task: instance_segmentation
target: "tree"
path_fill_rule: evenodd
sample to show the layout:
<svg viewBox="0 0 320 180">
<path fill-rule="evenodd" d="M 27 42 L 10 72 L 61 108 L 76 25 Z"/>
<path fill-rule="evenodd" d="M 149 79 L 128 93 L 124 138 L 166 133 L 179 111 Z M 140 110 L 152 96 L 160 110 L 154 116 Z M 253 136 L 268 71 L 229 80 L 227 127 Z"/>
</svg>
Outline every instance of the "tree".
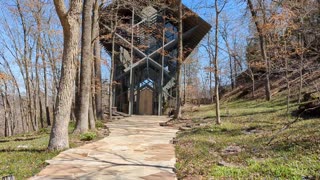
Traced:
<svg viewBox="0 0 320 180">
<path fill-rule="evenodd" d="M 75 72 L 76 70 L 75 65 L 75 61 L 78 50 L 79 39 L 80 33 L 80 18 L 79 14 L 81 13 L 82 4 L 82 0 L 71 0 L 69 5 L 69 9 L 67 10 L 64 0 L 54 0 L 54 4 L 62 26 L 63 28 L 64 45 L 62 61 L 62 65 L 61 74 L 57 97 L 56 102 L 56 107 L 54 113 L 53 125 L 52 128 L 48 148 L 50 150 L 61 150 L 69 147 L 68 132 L 68 125 L 70 120 L 70 116 L 72 100 L 74 85 Z"/>
<path fill-rule="evenodd" d="M 219 84 L 220 79 L 219 76 L 219 71 L 218 52 L 218 41 L 219 23 L 219 16 L 224 8 L 227 2 L 224 0 L 222 4 L 221 8 L 219 8 L 218 1 L 219 0 L 215 0 L 215 50 L 214 63 L 214 67 L 215 85 L 215 95 L 216 113 L 216 124 L 221 124 L 220 113 L 220 109 Z"/>
<path fill-rule="evenodd" d="M 77 126 L 75 130 L 76 134 L 78 132 L 83 133 L 87 132 L 89 127 L 89 102 L 92 102 L 88 99 L 90 98 L 91 84 L 91 78 L 92 46 L 91 44 L 92 40 L 92 19 L 91 14 L 92 12 L 93 0 L 84 0 L 83 7 L 82 30 L 81 56 L 80 80 L 80 94 L 79 92 L 80 105 L 77 117 L 77 122 L 78 120 Z"/>
<path fill-rule="evenodd" d="M 27 23 L 26 18 L 23 13 L 23 11 L 21 7 L 21 2 L 20 0 L 16 0 L 16 4 L 17 12 L 18 12 L 21 23 L 23 35 L 23 54 L 20 53 L 20 56 L 22 56 L 22 61 L 17 59 L 17 61 L 21 61 L 18 63 L 21 74 L 23 77 L 27 94 L 28 100 L 28 117 L 31 123 L 32 127 L 34 131 L 38 130 L 37 121 L 34 111 L 36 109 L 34 104 L 32 100 L 32 88 L 30 67 L 32 67 L 31 64 L 31 58 L 30 58 L 32 53 L 29 51 L 30 49 L 28 41 L 28 37 L 30 32 L 28 26 L 27 28 Z"/>
<path fill-rule="evenodd" d="M 205 69 L 208 71 L 209 75 L 209 91 L 211 102 L 214 103 L 213 93 L 212 86 L 212 74 L 214 71 L 213 65 L 214 57 L 215 57 L 214 50 L 212 46 L 214 43 L 212 37 L 211 39 L 211 35 L 210 32 L 207 36 L 206 44 L 202 46 L 206 49 L 206 51 L 209 57 L 209 66 Z"/>
<path fill-rule="evenodd" d="M 9 80 L 9 76 L 4 73 L 1 72 L 0 75 L 0 80 L 2 80 L 1 84 L 3 84 L 4 88 L 3 90 L 1 86 L 0 87 L 0 92 L 2 100 L 2 101 L 4 108 L 4 113 L 5 129 L 4 133 L 5 137 L 8 137 L 13 135 L 14 128 L 12 116 L 12 110 L 8 97 L 8 88 L 7 81 Z"/>
<path fill-rule="evenodd" d="M 181 68 L 183 61 L 184 54 L 183 49 L 183 7 L 182 0 L 180 0 L 178 6 L 179 15 L 178 20 L 178 26 L 179 24 L 178 33 L 178 57 L 177 61 L 176 78 L 175 84 L 176 86 L 176 104 L 174 118 L 176 119 L 180 119 L 181 117 L 181 93 L 180 95 L 181 89 L 180 85 L 181 83 Z"/>
<path fill-rule="evenodd" d="M 234 89 L 236 84 L 235 80 L 236 78 L 237 65 L 236 62 L 231 61 L 236 58 L 234 58 L 235 55 L 233 51 L 230 46 L 229 42 L 229 38 L 228 29 L 230 29 L 230 27 L 226 18 L 224 18 L 224 21 L 223 26 L 220 33 L 223 40 L 224 40 L 227 50 L 227 51 L 229 58 L 229 64 L 230 74 L 229 76 L 230 80 L 231 88 Z"/>
<path fill-rule="evenodd" d="M 97 118 L 98 119 L 102 120 L 103 119 L 102 100 L 102 92 L 101 63 L 101 54 L 100 56 L 101 51 L 99 33 L 99 22 L 98 24 L 99 16 L 99 0 L 95 0 L 94 4 L 93 13 L 92 32 L 93 47 L 94 55 L 94 82 L 95 94 L 94 94 L 96 114 Z"/>
<path fill-rule="evenodd" d="M 257 15 L 257 12 L 253 5 L 252 0 L 247 0 L 247 3 L 249 7 L 251 14 L 257 30 L 259 38 L 260 46 L 260 52 L 264 62 L 265 62 L 266 75 L 265 82 L 265 86 L 266 100 L 269 101 L 271 100 L 271 95 L 270 78 L 270 66 L 269 68 L 270 63 L 268 60 L 266 49 L 266 43 L 265 34 L 263 31 L 263 25 L 261 24 Z M 261 8 L 264 13 L 265 9 L 262 7 Z M 264 18 L 264 23 L 265 21 L 265 16 Z M 262 1 L 261 3 L 263 3 Z M 260 5 L 262 6 L 264 5 Z"/>
<path fill-rule="evenodd" d="M 118 26 L 118 18 L 119 2 L 114 2 L 116 1 L 112 0 L 112 8 L 111 12 L 113 13 L 111 16 L 111 30 L 110 34 L 111 36 L 111 40 L 112 48 L 111 57 L 110 62 L 111 60 L 110 74 L 109 79 L 110 77 L 109 88 L 109 119 L 112 120 L 113 104 L 113 100 L 114 82 L 114 77 L 115 61 L 115 57 L 116 53 L 115 50 L 116 36 L 115 38 L 116 29 Z M 114 4 L 115 3 L 117 4 Z"/>
</svg>

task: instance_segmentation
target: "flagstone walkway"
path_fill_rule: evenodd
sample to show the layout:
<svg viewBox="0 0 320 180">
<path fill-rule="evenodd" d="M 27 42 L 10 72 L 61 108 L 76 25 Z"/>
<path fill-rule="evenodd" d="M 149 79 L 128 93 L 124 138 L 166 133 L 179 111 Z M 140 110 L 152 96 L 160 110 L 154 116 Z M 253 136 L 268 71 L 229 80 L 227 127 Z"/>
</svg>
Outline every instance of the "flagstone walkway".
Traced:
<svg viewBox="0 0 320 180">
<path fill-rule="evenodd" d="M 175 151 L 174 147 L 170 142 L 175 136 L 177 130 L 169 127 L 160 127 L 158 123 L 167 121 L 167 117 L 147 116 L 134 116 L 128 118 L 108 123 L 111 132 L 110 136 L 96 142 L 62 152 L 52 160 L 48 160 L 49 165 L 36 176 L 31 178 L 31 180 L 56 179 L 72 179 L 95 180 L 133 180 L 137 179 L 150 180 L 170 180 L 177 179 L 174 172 L 175 158 Z"/>
</svg>

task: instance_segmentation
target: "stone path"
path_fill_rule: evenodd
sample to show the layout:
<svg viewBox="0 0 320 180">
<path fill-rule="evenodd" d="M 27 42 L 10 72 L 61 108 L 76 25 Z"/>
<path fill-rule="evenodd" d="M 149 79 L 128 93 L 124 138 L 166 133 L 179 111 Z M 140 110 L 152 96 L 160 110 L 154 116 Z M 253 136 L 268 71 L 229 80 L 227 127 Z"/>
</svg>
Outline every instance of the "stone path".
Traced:
<svg viewBox="0 0 320 180">
<path fill-rule="evenodd" d="M 55 179 L 75 179 L 98 180 L 133 180 L 137 179 L 150 180 L 170 180 L 177 179 L 173 171 L 175 163 L 175 151 L 174 147 L 170 142 L 178 130 L 167 127 L 160 127 L 158 123 L 167 121 L 168 119 L 164 117 L 150 116 L 134 116 L 129 118 L 108 123 L 111 132 L 110 136 L 96 142 L 62 152 L 57 157 L 47 161 L 50 164 L 36 176 L 31 178 L 32 180 Z"/>
</svg>

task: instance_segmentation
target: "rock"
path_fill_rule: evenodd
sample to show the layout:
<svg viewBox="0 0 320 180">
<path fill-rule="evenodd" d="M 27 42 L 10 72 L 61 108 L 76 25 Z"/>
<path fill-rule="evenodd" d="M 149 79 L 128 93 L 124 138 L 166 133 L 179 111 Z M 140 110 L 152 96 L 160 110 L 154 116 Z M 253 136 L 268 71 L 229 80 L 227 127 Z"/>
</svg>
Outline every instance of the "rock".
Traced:
<svg viewBox="0 0 320 180">
<path fill-rule="evenodd" d="M 170 111 L 169 109 L 168 116 L 168 117 L 172 117 L 175 113 L 175 109 L 171 109 Z"/>
<path fill-rule="evenodd" d="M 320 98 L 320 92 L 310 92 L 312 93 L 308 93 L 304 94 L 303 99 L 304 102 L 314 100 L 319 100 Z"/>
<path fill-rule="evenodd" d="M 242 151 L 241 147 L 233 145 L 229 146 L 222 151 L 222 154 L 225 155 L 230 155 L 237 154 L 241 152 L 242 152 Z"/>
<path fill-rule="evenodd" d="M 8 175 L 10 176 L 6 176 L 2 177 L 2 180 L 15 180 L 15 177 L 12 175 Z"/>
<path fill-rule="evenodd" d="M 181 127 L 183 126 L 179 127 L 179 130 L 182 131 L 187 131 L 193 129 L 188 127 Z"/>
<path fill-rule="evenodd" d="M 163 122 L 159 123 L 160 126 L 165 127 L 170 126 L 171 128 L 174 124 L 171 122 Z"/>
<path fill-rule="evenodd" d="M 17 147 L 17 148 L 22 149 L 27 149 L 29 147 L 26 145 L 20 145 L 18 146 Z"/>
<path fill-rule="evenodd" d="M 102 132 L 102 133 L 104 136 L 108 136 L 110 133 L 109 127 L 108 129 L 104 129 Z"/>
<path fill-rule="evenodd" d="M 316 177 L 312 176 L 306 176 L 302 177 L 302 180 L 316 180 Z"/>
<path fill-rule="evenodd" d="M 226 162 L 222 160 L 223 161 L 218 162 L 219 167 L 220 166 L 231 167 L 239 167 L 237 165 L 230 163 Z"/>
<path fill-rule="evenodd" d="M 296 112 L 297 115 L 308 116 L 316 117 L 320 117 L 320 92 L 311 92 L 313 93 L 308 93 L 304 94 L 303 101 L 303 103 L 299 106 L 297 111 Z"/>
<path fill-rule="evenodd" d="M 204 127 L 208 125 L 208 123 L 200 123 L 199 125 L 200 127 Z"/>
<path fill-rule="evenodd" d="M 252 134 L 256 134 L 261 132 L 261 130 L 255 127 L 250 127 L 242 131 L 243 133 L 248 135 Z"/>
<path fill-rule="evenodd" d="M 171 141 L 172 144 L 177 144 L 178 142 L 179 141 L 175 138 L 174 137 Z"/>
</svg>

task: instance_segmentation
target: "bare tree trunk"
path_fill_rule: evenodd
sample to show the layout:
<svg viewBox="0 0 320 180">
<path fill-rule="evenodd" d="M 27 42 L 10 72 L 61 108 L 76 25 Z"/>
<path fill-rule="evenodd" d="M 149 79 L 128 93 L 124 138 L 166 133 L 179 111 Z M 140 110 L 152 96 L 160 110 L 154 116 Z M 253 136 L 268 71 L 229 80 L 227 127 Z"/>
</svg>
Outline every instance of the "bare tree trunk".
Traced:
<svg viewBox="0 0 320 180">
<path fill-rule="evenodd" d="M 237 79 L 238 73 L 237 74 L 238 71 L 237 64 L 237 60 L 234 55 L 233 59 L 234 57 L 233 68 L 234 68 L 233 73 L 233 77 L 234 79 L 233 80 L 234 86 L 236 89 L 237 85 Z"/>
<path fill-rule="evenodd" d="M 48 90 L 48 86 L 47 69 L 47 64 L 44 54 L 45 53 L 42 47 L 41 49 L 42 58 L 43 68 L 44 84 L 44 103 L 45 113 L 45 117 L 47 125 L 47 126 L 51 126 L 50 112 L 49 103 Z"/>
<path fill-rule="evenodd" d="M 91 64 L 92 52 L 91 45 L 92 21 L 91 16 L 93 1 L 91 0 L 84 0 L 83 14 L 82 23 L 82 36 L 81 57 L 80 80 L 80 97 L 79 95 L 80 101 L 79 114 L 77 114 L 78 123 L 74 133 L 84 133 L 88 131 L 89 126 L 89 122 L 88 117 L 90 96 L 91 84 Z"/>
<path fill-rule="evenodd" d="M 48 126 L 51 126 L 50 111 L 48 97 L 49 99 L 48 94 L 48 86 L 47 69 L 47 64 L 44 53 L 45 53 L 42 47 L 41 50 L 42 58 L 43 68 L 44 84 L 44 99 L 45 103 L 44 101 L 45 111 L 45 116 L 46 122 Z"/>
<path fill-rule="evenodd" d="M 303 81 L 303 67 L 304 55 L 303 50 L 301 56 L 300 54 L 299 70 L 299 87 L 298 102 L 300 104 L 302 99 L 302 95 Z M 300 45 L 302 49 L 303 47 L 303 43 L 304 45 L 302 36 L 300 33 Z"/>
<path fill-rule="evenodd" d="M 35 97 L 37 102 L 38 103 L 34 105 L 36 106 L 38 104 L 40 119 L 41 128 L 44 128 L 44 120 L 42 104 L 41 95 L 40 81 L 39 72 L 40 71 L 39 68 L 40 65 L 39 62 L 41 47 L 41 34 L 40 36 L 41 31 L 39 23 L 37 23 L 38 29 L 38 33 L 39 33 L 37 38 L 36 57 L 35 67 L 36 79 L 36 87 L 37 89 Z M 36 113 L 37 115 L 37 112 Z"/>
<path fill-rule="evenodd" d="M 221 35 L 223 39 L 224 40 L 226 45 L 229 58 L 229 66 L 230 72 L 229 76 L 231 85 L 232 90 L 233 89 L 235 88 L 234 77 L 233 68 L 234 68 L 232 63 L 232 59 L 233 55 L 231 49 L 229 45 L 228 38 L 227 28 L 226 21 L 223 27 L 223 32 L 222 30 Z"/>
<path fill-rule="evenodd" d="M 182 0 L 180 0 L 179 3 L 179 15 L 178 22 L 179 26 L 178 35 L 178 44 L 179 42 L 178 48 L 179 46 L 178 53 L 179 53 L 177 61 L 176 78 L 175 84 L 176 86 L 176 104 L 174 118 L 176 119 L 180 119 L 181 117 L 181 103 L 180 90 L 181 72 L 181 68 L 183 61 L 184 52 L 183 51 L 183 11 Z"/>
<path fill-rule="evenodd" d="M 94 65 L 95 62 L 91 62 L 91 69 L 92 67 L 91 78 L 90 94 L 89 97 L 89 127 L 91 130 L 95 130 L 96 126 L 95 123 L 97 119 L 96 118 L 96 112 L 94 108 L 95 104 L 95 95 L 94 97 L 95 91 L 95 79 L 94 81 L 95 76 Z"/>
<path fill-rule="evenodd" d="M 186 64 L 184 64 L 184 88 L 183 101 L 183 106 L 186 102 L 186 87 L 187 89 L 186 84 Z"/>
<path fill-rule="evenodd" d="M 89 120 L 89 127 L 91 130 L 95 130 L 96 126 L 95 128 L 95 122 L 96 120 L 94 114 L 93 106 L 93 102 L 92 93 L 90 93 L 89 106 L 89 110 L 88 114 L 89 118 L 88 116 Z"/>
<path fill-rule="evenodd" d="M 111 35 L 112 39 L 112 47 L 111 60 L 110 74 L 109 79 L 110 77 L 109 88 L 109 119 L 112 120 L 112 116 L 113 100 L 113 93 L 114 87 L 113 83 L 114 79 L 115 58 L 115 38 L 115 29 L 116 31 L 118 17 L 119 3 L 117 3 L 116 6 L 116 11 L 114 11 L 115 9 L 114 5 L 112 7 L 112 11 L 110 12 L 115 12 L 115 14 L 116 15 L 112 16 Z M 112 2 L 114 3 L 114 0 Z"/>
<path fill-rule="evenodd" d="M 76 121 L 76 126 L 77 128 L 78 124 L 80 121 L 77 115 L 79 114 L 80 109 L 77 107 L 80 107 L 80 98 L 77 97 L 80 97 L 80 63 L 78 59 L 76 61 L 77 63 L 76 68 L 75 85 L 75 91 L 74 95 L 73 110 L 72 108 L 74 116 L 74 117 Z"/>
<path fill-rule="evenodd" d="M 26 91 L 28 99 L 28 115 L 29 119 L 31 122 L 33 130 L 35 131 L 37 130 L 36 123 L 36 119 L 34 119 L 33 110 L 32 98 L 31 89 L 31 82 L 29 72 L 29 68 L 30 64 L 27 55 L 29 54 L 28 51 L 28 37 L 27 39 L 28 31 L 26 26 L 26 22 L 24 16 L 23 16 L 21 7 L 20 0 L 16 0 L 16 4 L 19 15 L 20 21 L 21 19 L 21 23 L 23 30 L 23 41 L 24 45 L 23 50 L 23 55 L 22 53 L 23 59 L 22 65 L 23 67 L 24 73 L 22 72 L 20 73 L 24 74 L 24 81 L 26 89 Z"/>
<path fill-rule="evenodd" d="M 216 124 L 220 125 L 221 124 L 220 113 L 220 105 L 219 88 L 220 80 L 219 75 L 219 71 L 218 52 L 218 40 L 219 16 L 224 7 L 226 3 L 225 1 L 221 9 L 219 11 L 218 0 L 215 0 L 215 16 L 216 14 L 215 21 L 215 56 L 214 61 L 215 69 L 214 67 L 215 85 L 215 93 L 216 115 Z"/>
<path fill-rule="evenodd" d="M 5 66 L 7 68 L 13 80 L 14 87 L 18 88 L 17 89 L 19 101 L 19 106 L 20 114 L 22 129 L 24 133 L 27 132 L 28 132 L 28 130 L 26 126 L 27 123 L 25 117 L 24 119 L 24 115 L 23 102 L 21 92 L 16 79 L 13 73 L 8 61 L 3 54 L 0 54 L 0 55 L 4 61 L 5 65 L 2 66 Z"/>
<path fill-rule="evenodd" d="M 211 42 L 210 44 L 211 38 L 210 33 L 208 34 L 208 38 L 207 42 L 208 41 L 206 49 L 208 53 L 209 57 L 209 93 L 211 101 L 211 103 L 214 103 L 213 93 L 212 86 L 212 72 L 213 66 L 212 68 L 213 62 L 213 54 L 212 50 L 213 51 L 211 47 Z"/>
<path fill-rule="evenodd" d="M 92 38 L 94 41 L 94 67 L 95 77 L 94 75 L 95 83 L 95 92 L 94 97 L 95 95 L 95 101 L 96 117 L 101 120 L 103 119 L 102 100 L 102 87 L 101 68 L 101 51 L 99 35 L 99 21 L 98 23 L 99 15 L 99 0 L 95 0 L 93 14 L 93 28 L 92 32 L 93 36 Z"/>
<path fill-rule="evenodd" d="M 70 115 L 72 100 L 74 85 L 74 80 L 76 68 L 75 67 L 75 56 L 77 55 L 78 49 L 80 29 L 80 15 L 82 4 L 81 0 L 74 0 L 70 2 L 70 8 L 68 11 L 63 0 L 54 0 L 55 7 L 57 12 L 63 28 L 64 38 L 64 44 L 62 64 L 61 75 L 54 116 L 53 126 L 51 131 L 49 143 L 48 148 L 50 150 L 61 150 L 69 147 L 68 130 L 68 126 L 70 119 Z"/>
<path fill-rule="evenodd" d="M 40 93 L 41 95 L 40 86 L 40 82 L 38 78 L 35 79 L 37 79 L 38 89 L 38 98 L 40 109 L 41 126 L 44 127 L 44 119 L 46 119 L 48 127 L 49 126 L 51 126 L 50 117 L 50 113 L 48 103 L 48 94 L 47 75 L 47 71 L 46 62 L 44 54 L 42 38 L 41 33 L 42 35 L 42 22 L 41 18 L 43 11 L 42 9 L 43 3 L 39 1 L 35 3 L 36 8 L 35 12 L 33 12 L 35 20 L 36 20 L 38 37 L 37 38 L 37 51 L 38 51 L 36 59 L 38 62 L 38 58 L 41 57 L 43 65 L 44 86 L 44 108 L 45 112 L 43 115 L 43 110 L 41 98 Z M 38 72 L 36 70 L 36 76 L 38 76 Z M 37 62 L 36 65 L 38 64 Z"/>
<path fill-rule="evenodd" d="M 255 79 L 254 74 L 250 67 L 249 68 L 251 76 L 252 84 L 252 98 L 256 97 L 255 96 Z"/>
<path fill-rule="evenodd" d="M 235 87 L 234 79 L 233 74 L 232 59 L 231 55 L 229 58 L 229 62 L 230 74 L 231 86 L 233 90 Z"/>
<path fill-rule="evenodd" d="M 4 108 L 4 112 L 5 128 L 5 134 L 4 132 L 5 137 L 8 137 L 13 135 L 11 119 L 11 107 L 8 100 L 7 88 L 7 84 L 4 79 L 3 82 L 3 83 L 5 87 L 5 90 L 0 89 L 1 96 Z"/>
<path fill-rule="evenodd" d="M 265 82 L 265 86 L 266 100 L 269 101 L 271 100 L 271 94 L 270 79 L 269 74 L 270 76 L 270 71 L 269 67 L 270 67 L 266 52 L 266 46 L 265 37 L 263 33 L 262 28 L 258 20 L 257 13 L 255 9 L 251 0 L 247 0 L 248 5 L 257 30 L 259 35 L 260 44 L 261 54 L 263 59 L 265 63 L 266 75 Z"/>
<path fill-rule="evenodd" d="M 110 73 L 109 92 L 109 119 L 112 120 L 112 115 L 113 99 L 113 85 L 114 71 L 115 61 L 114 63 L 115 53 L 115 36 L 113 32 L 112 33 L 112 53 L 111 62 Z"/>
<path fill-rule="evenodd" d="M 290 82 L 289 78 L 288 59 L 285 54 L 285 70 L 286 68 L 285 72 L 286 70 L 285 74 L 286 72 L 285 78 L 286 76 L 287 90 L 287 113 L 286 111 L 287 115 L 289 114 L 290 98 Z M 285 48 L 284 52 L 287 52 L 287 45 L 285 40 L 284 48 Z"/>
</svg>

